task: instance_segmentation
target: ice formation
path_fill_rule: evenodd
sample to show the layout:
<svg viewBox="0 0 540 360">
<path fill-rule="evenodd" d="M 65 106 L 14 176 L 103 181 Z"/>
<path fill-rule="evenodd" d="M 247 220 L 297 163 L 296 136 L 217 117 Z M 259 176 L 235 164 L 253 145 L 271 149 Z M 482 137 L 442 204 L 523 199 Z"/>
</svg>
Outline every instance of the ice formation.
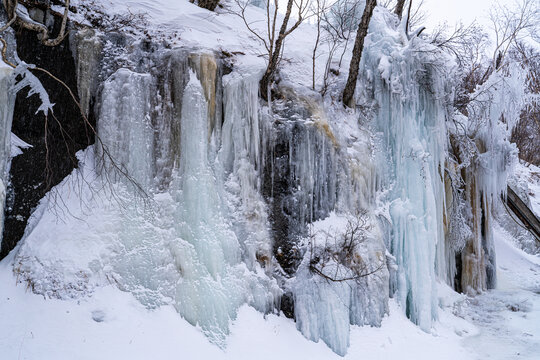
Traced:
<svg viewBox="0 0 540 360">
<path fill-rule="evenodd" d="M 263 313 L 279 310 L 283 291 L 294 300 L 294 315 L 299 331 L 313 341 L 322 340 L 338 354 L 346 354 L 351 324 L 379 326 L 388 309 L 388 296 L 396 296 L 404 312 L 425 331 L 430 331 L 437 316 L 437 280 L 453 285 L 459 273 L 456 254 L 464 259 L 460 282 L 466 291 L 482 291 L 494 281 L 494 258 L 489 239 L 489 214 L 493 200 L 503 191 L 515 149 L 506 141 L 519 105 L 520 93 L 499 85 L 516 77 L 497 74 L 485 85 L 494 107 L 473 109 L 477 120 L 454 115 L 448 106 L 452 91 L 448 73 L 452 71 L 451 61 L 421 39 L 407 37 L 394 14 L 377 7 L 372 19 L 361 62 L 362 71 L 357 101 L 368 110 L 365 114 L 343 111 L 316 94 L 284 81 L 278 85 L 282 96 L 268 105 L 260 102 L 257 88 L 262 69 L 237 63 L 231 73 L 215 52 L 188 48 L 169 49 L 114 34 L 102 35 L 86 29 L 70 36 L 77 68 L 78 93 L 83 113 L 97 117 L 97 139 L 94 147 L 79 153 L 80 167 L 56 189 L 65 196 L 66 212 L 76 217 L 61 225 L 54 208 L 55 194 L 47 194 L 34 214 L 15 259 L 15 272 L 38 293 L 59 298 L 76 297 L 92 292 L 95 287 L 110 283 L 134 294 L 147 308 L 171 303 L 188 322 L 201 328 L 214 343 L 224 347 L 230 324 L 241 305 L 247 303 Z M 456 128 L 447 129 L 449 118 L 465 127 L 477 125 L 475 140 L 484 148 L 474 158 L 461 157 L 461 164 L 449 162 L 448 136 L 466 136 Z M 362 239 L 343 254 L 349 215 L 360 214 L 365 226 Z M 464 189 L 456 190 L 453 182 L 463 168 L 466 174 Z M 9 130 L 0 126 L 0 152 L 8 145 Z M 9 106 L 0 106 L 1 126 L 10 120 Z M 12 102 L 0 92 L 0 105 Z M 8 83 L 0 71 L 0 89 Z M 52 106 L 38 90 L 44 100 L 43 111 Z M 499 121 L 502 114 L 508 119 L 504 125 Z M 479 126 L 484 119 L 489 126 Z"/>
<path fill-rule="evenodd" d="M 350 325 L 363 325 L 380 326 L 383 317 L 388 311 L 388 271 L 386 267 L 385 248 L 381 235 L 375 223 L 371 223 L 371 219 L 359 219 L 354 216 L 339 216 L 333 213 L 327 219 L 316 222 L 313 228 L 306 253 L 298 269 L 293 287 L 295 298 L 295 317 L 298 329 L 310 340 L 317 341 L 321 339 L 338 354 L 345 355 L 349 344 Z M 366 237 L 361 239 L 350 238 L 345 229 L 357 220 L 366 221 L 366 227 L 360 231 L 369 233 Z M 357 241 L 352 252 L 347 254 L 340 253 L 346 242 Z M 350 259 L 339 256 L 352 257 L 353 261 L 359 260 L 358 268 L 351 266 Z M 327 278 L 318 273 L 312 271 L 312 266 L 318 267 Z M 324 253 L 332 254 L 325 258 Z"/>
<path fill-rule="evenodd" d="M 393 32 L 384 25 L 383 12 L 376 12 L 370 28 L 371 32 L 369 45 L 364 50 L 362 61 L 366 69 L 365 80 L 371 83 L 371 90 L 378 107 L 376 126 L 381 135 L 380 146 L 383 153 L 379 160 L 378 167 L 381 171 L 381 188 L 389 188 L 386 200 L 390 203 L 389 212 L 392 228 L 392 232 L 389 250 L 395 258 L 398 266 L 398 272 L 392 288 L 408 316 L 424 330 L 429 332 L 433 319 L 437 317 L 436 277 L 447 278 L 444 236 L 442 225 L 444 198 L 443 173 L 446 154 L 445 96 L 447 91 L 444 76 L 428 64 L 428 59 L 417 50 L 426 44 L 416 38 L 406 41 L 400 31 Z"/>
<path fill-rule="evenodd" d="M 107 80 L 103 86 L 100 119 L 97 126 L 98 134 L 104 146 L 97 146 L 98 158 L 104 161 L 104 170 L 113 176 L 115 172 L 114 166 L 123 168 L 115 175 L 129 174 L 130 178 L 144 189 L 149 189 L 153 181 L 153 130 L 150 117 L 152 79 L 150 75 L 135 73 L 127 69 L 120 69 Z"/>
<path fill-rule="evenodd" d="M 8 181 L 9 171 L 8 167 L 10 158 L 11 146 L 11 125 L 12 121 L 15 97 L 14 93 L 11 88 L 13 80 L 13 69 L 0 59 L 0 231 L 3 231 L 4 205 L 5 205 L 7 181 Z M 0 248 L 2 241 L 2 237 L 0 232 Z"/>
<path fill-rule="evenodd" d="M 495 287 L 496 280 L 495 253 L 492 236 L 492 210 L 500 200 L 498 196 L 506 194 L 508 178 L 517 159 L 517 150 L 515 144 L 511 144 L 509 140 L 511 132 L 518 118 L 525 99 L 524 88 L 524 76 L 522 70 L 515 66 L 495 70 L 485 82 L 475 90 L 474 99 L 468 106 L 469 117 L 455 116 L 455 127 L 450 127 L 452 135 L 461 140 L 457 156 L 461 159 L 460 167 L 465 168 L 465 192 L 467 203 L 470 204 L 471 214 L 468 220 L 472 235 L 468 240 L 462 254 L 463 269 L 461 280 L 463 291 L 473 294 Z"/>
<path fill-rule="evenodd" d="M 233 100 L 224 102 L 225 116 L 224 131 L 239 127 L 249 133 L 226 133 L 218 155 L 214 154 L 211 146 L 216 135 L 209 130 L 215 120 L 208 102 L 215 94 L 208 90 L 216 88 L 216 65 L 211 54 L 190 54 L 192 64 L 210 64 L 214 61 L 214 66 L 194 66 L 198 74 L 172 68 L 173 76 L 186 76 L 184 88 L 172 116 L 180 130 L 180 136 L 169 140 L 179 142 L 178 151 L 168 152 L 179 158 L 157 163 L 154 153 L 154 129 L 150 120 L 151 113 L 150 91 L 155 90 L 150 75 L 134 73 L 126 69 L 120 69 L 104 83 L 99 131 L 105 147 L 131 177 L 126 185 L 132 188 L 131 180 L 150 194 L 154 193 L 160 219 L 146 219 L 146 228 L 133 231 L 128 229 L 121 240 L 124 248 L 119 273 L 127 289 L 134 291 L 139 285 L 154 291 L 143 296 L 143 301 L 152 300 L 148 305 L 153 306 L 156 294 L 170 298 L 182 316 L 194 325 L 199 325 L 217 344 L 223 344 L 230 320 L 235 318 L 238 307 L 247 302 L 264 313 L 274 308 L 278 293 L 256 259 L 269 259 L 269 237 L 265 235 L 264 204 L 257 205 L 257 185 L 254 170 L 259 154 L 254 141 L 249 136 L 253 128 L 258 136 L 256 105 L 248 101 L 245 108 L 239 107 L 235 91 L 252 98 L 255 81 L 231 81 L 225 88 L 226 98 Z M 170 183 L 162 190 L 154 184 L 154 175 L 164 173 L 160 167 L 171 165 Z M 233 208 L 231 213 L 246 220 L 243 228 L 237 221 L 233 227 L 224 197 L 234 197 L 239 203 L 239 208 Z M 159 264 L 148 263 L 147 256 L 162 264 L 170 277 L 165 279 L 152 268 Z M 153 239 L 156 243 L 135 243 L 132 238 L 138 231 Z M 132 274 L 131 265 L 140 261 L 150 274 Z M 163 244 L 168 251 L 160 251 L 156 244 Z M 242 237 L 243 245 L 239 243 L 237 233 L 247 235 Z M 138 255 L 142 244 L 144 256 Z M 159 137 L 172 135 L 160 132 Z M 234 194 L 239 188 L 241 194 Z M 256 215 L 262 216 L 257 222 Z"/>
</svg>

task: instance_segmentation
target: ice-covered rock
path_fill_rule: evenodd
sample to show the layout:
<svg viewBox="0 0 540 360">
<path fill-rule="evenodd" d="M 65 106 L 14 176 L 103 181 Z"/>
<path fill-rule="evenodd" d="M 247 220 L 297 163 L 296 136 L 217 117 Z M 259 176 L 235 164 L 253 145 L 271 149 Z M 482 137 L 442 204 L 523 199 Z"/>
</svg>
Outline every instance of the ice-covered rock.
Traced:
<svg viewBox="0 0 540 360">
<path fill-rule="evenodd" d="M 358 104 L 374 97 L 378 107 L 375 124 L 380 135 L 379 144 L 380 154 L 377 165 L 380 172 L 380 190 L 386 189 L 385 200 L 389 205 L 389 214 L 392 226 L 389 249 L 398 265 L 395 294 L 407 315 L 425 331 L 430 331 L 433 321 L 437 316 L 436 277 L 448 278 L 446 264 L 454 254 L 445 254 L 445 240 L 443 228 L 444 183 L 441 175 L 444 171 L 446 155 L 446 129 L 445 118 L 447 111 L 445 100 L 449 92 L 446 75 L 439 71 L 432 63 L 441 60 L 429 46 L 416 37 L 406 42 L 399 29 L 393 30 L 387 26 L 384 18 L 389 15 L 382 11 L 375 11 L 370 26 L 370 36 L 362 57 L 364 80 L 371 86 L 359 94 Z"/>
</svg>

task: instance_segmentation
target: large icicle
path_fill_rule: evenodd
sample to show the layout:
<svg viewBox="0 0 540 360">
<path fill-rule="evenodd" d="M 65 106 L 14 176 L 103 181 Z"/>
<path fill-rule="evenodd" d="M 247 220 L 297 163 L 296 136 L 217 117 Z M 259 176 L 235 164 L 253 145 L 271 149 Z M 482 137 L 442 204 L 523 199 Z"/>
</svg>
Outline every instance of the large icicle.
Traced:
<svg viewBox="0 0 540 360">
<path fill-rule="evenodd" d="M 224 121 L 221 133 L 221 146 L 217 159 L 216 167 L 221 173 L 229 199 L 228 203 L 234 218 L 235 230 L 241 240 L 244 251 L 243 259 L 250 269 L 256 269 L 259 264 L 266 268 L 267 273 L 271 273 L 272 246 L 266 205 L 261 195 L 262 183 L 260 177 L 262 171 L 264 130 L 259 113 L 258 83 L 260 76 L 258 71 L 241 75 L 237 73 L 232 73 L 224 77 Z"/>
<path fill-rule="evenodd" d="M 105 147 L 98 144 L 96 148 L 99 157 L 110 176 L 117 176 L 127 174 L 145 190 L 151 187 L 153 179 L 153 164 L 154 160 L 153 147 L 153 130 L 150 118 L 152 78 L 147 74 L 135 73 L 127 69 L 120 69 L 108 79 L 105 82 L 102 95 L 103 100 L 101 105 L 100 118 L 98 125 L 98 134 Z"/>
<path fill-rule="evenodd" d="M 15 96 L 14 92 L 11 90 L 13 69 L 0 59 L 0 248 L 2 243 L 2 238 L 4 218 L 4 209 L 8 176 L 8 165 L 10 160 L 11 144 L 11 127 L 13 115 Z"/>
<path fill-rule="evenodd" d="M 203 89 L 195 74 L 191 73 L 189 82 L 184 91 L 181 119 L 181 154 L 178 187 L 173 194 L 179 206 L 175 217 L 179 220 L 177 227 L 178 234 L 188 243 L 173 243 L 171 247 L 182 275 L 177 285 L 176 296 L 177 309 L 190 323 L 199 325 L 218 342 L 224 341 L 223 336 L 228 333 L 229 320 L 235 317 L 236 310 L 243 300 L 241 273 L 235 273 L 233 266 L 239 263 L 241 255 L 238 240 L 226 222 L 222 213 L 221 200 L 217 191 L 216 179 L 208 161 L 208 128 L 207 113 L 208 109 Z M 176 188 L 175 181 L 172 188 Z"/>
<path fill-rule="evenodd" d="M 391 189 L 387 199 L 390 203 L 389 211 L 393 229 L 390 247 L 399 267 L 397 277 L 397 297 L 407 315 L 425 331 L 430 331 L 432 322 L 437 314 L 436 281 L 436 260 L 445 261 L 442 219 L 445 192 L 442 177 L 444 170 L 446 135 L 444 100 L 445 96 L 444 79 L 430 63 L 437 59 L 427 58 L 437 50 L 420 48 L 427 45 L 417 38 L 407 42 L 400 33 L 390 31 L 383 20 L 378 18 L 385 13 L 376 12 L 369 46 L 364 51 L 362 61 L 366 66 L 366 79 L 372 82 L 373 92 L 378 105 L 377 127 L 382 135 L 382 148 L 387 150 L 387 156 L 381 158 L 383 186 Z M 445 276 L 444 267 L 440 266 L 439 275 Z"/>
</svg>

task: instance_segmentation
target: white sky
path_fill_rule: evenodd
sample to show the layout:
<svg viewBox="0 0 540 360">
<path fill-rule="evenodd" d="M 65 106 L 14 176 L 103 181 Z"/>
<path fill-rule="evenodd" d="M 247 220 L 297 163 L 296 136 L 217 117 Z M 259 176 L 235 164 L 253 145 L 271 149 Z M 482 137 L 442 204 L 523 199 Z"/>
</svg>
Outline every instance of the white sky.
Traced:
<svg viewBox="0 0 540 360">
<path fill-rule="evenodd" d="M 476 19 L 481 25 L 487 25 L 487 18 L 490 8 L 495 1 L 493 0 L 424 0 L 424 8 L 427 13 L 427 26 L 433 28 L 439 23 L 446 21 L 451 25 L 455 24 L 461 20 L 465 25 L 469 24 Z M 513 0 L 506 0 L 501 2 L 511 3 Z"/>
</svg>

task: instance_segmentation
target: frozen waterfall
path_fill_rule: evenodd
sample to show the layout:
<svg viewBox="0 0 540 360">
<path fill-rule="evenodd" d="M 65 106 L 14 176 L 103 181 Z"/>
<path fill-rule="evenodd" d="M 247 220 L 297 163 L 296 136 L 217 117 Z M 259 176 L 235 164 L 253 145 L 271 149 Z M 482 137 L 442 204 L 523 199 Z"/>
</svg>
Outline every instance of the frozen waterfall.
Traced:
<svg viewBox="0 0 540 360">
<path fill-rule="evenodd" d="M 419 49 L 426 44 L 416 38 L 402 44 L 402 35 L 382 27 L 383 21 L 372 22 L 374 28 L 371 35 L 370 46 L 365 49 L 362 59 L 366 69 L 365 79 L 371 86 L 371 93 L 379 106 L 375 125 L 380 135 L 381 154 L 377 168 L 381 171 L 381 189 L 390 189 L 386 196 L 389 203 L 389 212 L 392 228 L 389 250 L 396 259 L 398 271 L 392 291 L 396 291 L 397 297 L 407 315 L 425 331 L 430 331 L 432 322 L 437 315 L 436 278 L 447 279 L 446 269 L 445 241 L 443 227 L 444 186 L 443 177 L 446 154 L 446 133 L 444 100 L 446 95 L 445 78 Z M 374 16 L 383 16 L 377 12 Z"/>
<path fill-rule="evenodd" d="M 176 97 L 178 108 L 171 113 L 172 126 L 180 128 L 179 150 L 167 153 L 180 158 L 157 162 L 154 153 L 156 127 L 159 140 L 171 135 L 161 132 L 160 118 L 151 119 L 151 92 L 156 90 L 149 75 L 134 73 L 126 69 L 120 69 L 105 82 L 102 97 L 99 132 L 106 149 L 132 179 L 149 194 L 154 194 L 157 217 L 151 217 L 130 204 L 122 222 L 139 230 L 125 228 L 120 234 L 122 251 L 117 269 L 122 286 L 140 295 L 141 300 L 149 306 L 155 306 L 169 298 L 183 317 L 194 325 L 199 325 L 212 340 L 222 346 L 228 331 L 229 321 L 236 317 L 236 312 L 241 304 L 248 303 L 263 312 L 269 312 L 275 305 L 279 291 L 267 275 L 257 273 L 261 266 L 255 259 L 269 259 L 270 242 L 264 232 L 266 224 L 262 201 L 256 198 L 258 186 L 254 169 L 249 163 L 251 158 L 256 166 L 259 154 L 256 147 L 258 132 L 257 124 L 248 124 L 257 120 L 257 107 L 250 101 L 243 110 L 238 101 L 224 101 L 225 117 L 223 145 L 217 158 L 212 152 L 213 136 L 209 136 L 214 117 L 209 115 L 208 97 L 212 94 L 204 89 L 197 76 L 209 78 L 205 71 L 216 71 L 216 67 L 198 67 L 198 73 L 172 68 L 173 77 L 186 76 L 180 98 Z M 249 97 L 257 92 L 256 81 L 240 81 L 236 84 L 232 81 L 225 89 L 227 97 L 234 97 L 235 90 Z M 163 167 L 172 165 L 171 180 L 164 192 L 156 184 L 154 176 L 163 172 Z M 243 229 L 231 221 L 235 216 L 244 219 L 248 210 L 250 220 L 259 212 L 260 221 L 245 222 L 244 226 L 258 226 L 259 234 L 252 229 Z M 227 129 L 239 126 L 248 133 L 254 130 L 255 142 L 230 134 Z M 241 181 L 239 201 L 245 205 L 235 209 L 227 199 L 235 197 L 233 181 Z M 248 236 L 241 246 L 236 233 Z M 215 87 L 215 80 L 206 81 L 205 88 Z M 145 267 L 133 273 L 133 264 Z M 250 240 L 249 235 L 263 238 Z M 147 238 L 134 240 L 143 234 Z M 204 59 L 206 55 L 191 58 Z M 247 206 L 260 206 L 252 210 Z M 142 217 L 142 223 L 135 220 Z M 172 148 L 179 146 L 171 143 Z"/>
<path fill-rule="evenodd" d="M 473 167 L 466 169 L 465 190 L 454 191 L 450 177 L 460 177 L 462 168 L 448 160 L 448 122 L 452 92 L 449 80 L 452 64 L 420 38 L 408 39 L 396 22 L 396 16 L 378 6 L 374 13 L 362 57 L 357 102 L 364 111 L 348 111 L 327 98 L 285 79 L 275 85 L 279 95 L 269 105 L 258 98 L 258 82 L 264 69 L 218 52 L 187 48 L 172 48 L 119 35 L 83 30 L 71 37 L 77 71 L 78 92 L 83 112 L 96 121 L 96 144 L 78 154 L 79 168 L 54 189 L 63 196 L 61 213 L 74 215 L 62 225 L 58 220 L 54 191 L 45 196 L 35 212 L 14 260 L 19 281 L 26 281 L 36 293 L 59 298 L 78 298 L 110 283 L 132 294 L 148 309 L 171 304 L 186 321 L 200 328 L 213 343 L 224 348 L 230 325 L 245 303 L 263 313 L 283 311 L 307 339 L 324 342 L 339 355 L 347 354 L 351 326 L 380 326 L 389 308 L 388 298 L 395 296 L 408 317 L 428 333 L 437 317 L 437 280 L 452 284 L 459 273 L 456 254 L 463 254 L 463 284 L 476 291 L 487 287 L 486 257 L 493 255 L 482 241 L 489 238 L 487 212 L 507 179 L 497 177 L 507 171 L 513 148 L 501 139 L 508 135 L 501 129 L 477 134 L 486 148 Z M 9 69 L 0 67 L 0 179 L 4 181 L 13 98 L 7 95 Z M 343 253 L 349 221 L 356 216 L 361 222 L 358 240 Z M 470 230 L 458 248 L 452 244 L 455 229 L 463 227 L 458 221 L 471 222 Z M 493 108 L 492 128 L 503 112 Z M 0 183 L 0 200 L 4 202 L 4 183 Z"/>
</svg>

